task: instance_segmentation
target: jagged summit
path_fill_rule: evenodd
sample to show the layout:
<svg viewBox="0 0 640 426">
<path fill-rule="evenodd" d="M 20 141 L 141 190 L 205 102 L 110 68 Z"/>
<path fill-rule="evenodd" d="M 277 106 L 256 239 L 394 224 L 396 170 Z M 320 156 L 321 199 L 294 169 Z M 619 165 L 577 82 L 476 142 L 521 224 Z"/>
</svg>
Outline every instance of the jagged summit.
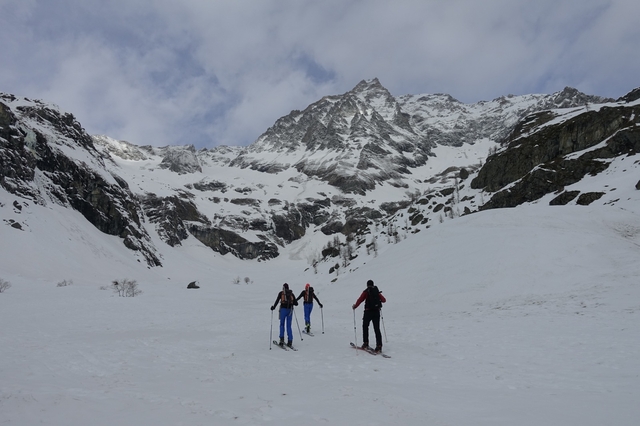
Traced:
<svg viewBox="0 0 640 426">
<path fill-rule="evenodd" d="M 546 106 L 550 109 L 554 107 L 557 108 L 566 108 L 574 106 L 582 106 L 588 104 L 594 104 L 610 102 L 614 102 L 615 100 L 611 98 L 606 98 L 599 96 L 587 95 L 574 88 L 566 86 L 563 90 L 552 95 L 551 104 Z"/>
<path fill-rule="evenodd" d="M 640 99 L 640 87 L 637 88 L 631 91 L 624 96 L 618 99 L 618 101 L 623 102 L 633 102 L 639 99 Z"/>
<path fill-rule="evenodd" d="M 382 85 L 377 77 L 368 80 L 364 79 L 362 80 L 350 91 L 356 93 L 363 92 L 372 89 L 377 89 L 386 90 Z"/>
<path fill-rule="evenodd" d="M 352 95 L 357 96 L 366 101 L 370 101 L 376 98 L 392 98 L 391 94 L 380 82 L 377 78 L 370 80 L 363 80 L 356 85 L 352 90 L 348 92 L 342 96 L 347 96 Z"/>
<path fill-rule="evenodd" d="M 308 176 L 325 180 L 347 192 L 364 193 L 385 182 L 402 186 L 412 169 L 426 165 L 435 146 L 460 146 L 485 139 L 500 140 L 506 137 L 520 119 L 531 113 L 552 108 L 565 108 L 606 101 L 600 97 L 585 95 L 570 87 L 551 95 L 528 95 L 501 97 L 489 102 L 464 104 L 447 94 L 393 96 L 376 78 L 359 82 L 352 90 L 340 95 L 327 96 L 312 104 L 303 111 L 294 111 L 281 118 L 230 164 L 234 166 L 275 173 L 293 167 Z"/>
</svg>

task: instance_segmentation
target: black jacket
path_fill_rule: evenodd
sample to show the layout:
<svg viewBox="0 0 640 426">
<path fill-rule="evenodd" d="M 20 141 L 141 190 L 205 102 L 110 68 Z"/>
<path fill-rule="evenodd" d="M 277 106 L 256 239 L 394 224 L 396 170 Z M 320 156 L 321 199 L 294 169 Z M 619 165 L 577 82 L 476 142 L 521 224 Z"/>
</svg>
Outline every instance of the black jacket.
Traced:
<svg viewBox="0 0 640 426">
<path fill-rule="evenodd" d="M 286 294 L 283 295 L 283 291 L 279 292 L 273 306 L 275 308 L 280 302 L 281 308 L 290 308 L 295 305 L 297 307 L 298 303 L 295 296 L 291 290 L 286 290 Z"/>
<path fill-rule="evenodd" d="M 315 294 L 313 287 L 309 287 L 308 293 L 306 289 L 302 291 L 296 300 L 303 298 L 303 301 L 305 304 L 310 303 L 312 304 L 314 299 L 322 306 L 321 302 L 319 300 Z"/>
</svg>

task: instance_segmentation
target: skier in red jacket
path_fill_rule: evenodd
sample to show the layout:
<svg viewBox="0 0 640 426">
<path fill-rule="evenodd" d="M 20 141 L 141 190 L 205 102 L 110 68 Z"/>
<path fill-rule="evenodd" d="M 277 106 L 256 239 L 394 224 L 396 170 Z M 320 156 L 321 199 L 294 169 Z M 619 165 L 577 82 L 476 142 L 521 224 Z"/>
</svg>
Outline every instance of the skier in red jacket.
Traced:
<svg viewBox="0 0 640 426">
<path fill-rule="evenodd" d="M 386 302 L 385 298 L 379 290 L 372 280 L 367 280 L 367 287 L 362 293 L 356 302 L 352 307 L 355 310 L 363 301 L 365 304 L 363 318 L 363 342 L 362 349 L 370 349 L 369 344 L 369 323 L 372 322 L 376 339 L 376 346 L 374 350 L 377 353 L 381 352 L 382 348 L 382 338 L 380 330 L 380 310 L 382 307 L 382 303 Z"/>
</svg>

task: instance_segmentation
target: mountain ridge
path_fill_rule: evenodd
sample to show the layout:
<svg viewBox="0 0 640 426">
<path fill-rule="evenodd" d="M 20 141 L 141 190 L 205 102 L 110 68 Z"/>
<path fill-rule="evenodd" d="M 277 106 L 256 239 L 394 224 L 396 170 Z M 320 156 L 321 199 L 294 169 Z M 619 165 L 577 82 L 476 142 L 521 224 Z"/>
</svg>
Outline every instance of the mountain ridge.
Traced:
<svg viewBox="0 0 640 426">
<path fill-rule="evenodd" d="M 465 105 L 448 95 L 411 95 L 395 98 L 380 83 L 378 79 L 363 80 L 345 94 L 325 97 L 301 111 L 292 111 L 289 115 L 282 117 L 239 156 L 230 165 L 269 172 L 277 172 L 292 166 L 304 174 L 325 180 L 347 192 L 364 193 L 383 181 L 398 181 L 410 173 L 410 169 L 423 166 L 431 155 L 431 150 L 438 145 L 460 146 L 465 143 L 473 143 L 479 139 L 488 138 L 498 141 L 506 137 L 518 121 L 531 113 L 552 108 L 566 108 L 613 101 L 612 99 L 586 95 L 570 87 L 551 95 L 530 95 L 503 97 L 491 101 Z M 265 154 L 279 153 L 277 157 Z"/>
<path fill-rule="evenodd" d="M 18 199 L 29 199 L 42 204 L 57 203 L 79 210 L 98 230 L 117 236 L 149 266 L 160 266 L 165 246 L 175 248 L 191 237 L 222 255 L 229 253 L 242 259 L 268 260 L 279 256 L 290 244 L 318 231 L 326 237 L 325 246 L 309 248 L 308 258 L 311 266 L 346 259 L 333 265 L 346 267 L 354 256 L 374 250 L 381 238 L 393 243 L 445 220 L 488 208 L 505 207 L 536 201 L 608 169 L 613 159 L 637 152 L 635 90 L 616 101 L 587 95 L 569 87 L 551 95 L 507 96 L 466 106 L 448 95 L 408 95 L 396 98 L 375 79 L 362 81 L 346 94 L 327 96 L 301 110 L 280 118 L 249 147 L 219 147 L 197 150 L 192 146 L 141 146 L 103 136 L 89 136 L 71 114 L 61 112 L 51 104 L 0 94 L 0 186 Z M 598 124 L 580 132 L 590 144 L 572 144 L 540 135 L 569 128 L 577 119 Z M 528 163 L 513 154 L 525 146 L 547 146 L 550 155 Z M 563 204 L 599 200 L 600 189 L 583 193 L 570 190 L 558 198 Z M 554 169 L 554 164 L 572 168 L 572 173 L 547 174 L 540 180 L 540 170 Z M 559 157 L 587 150 L 579 162 L 558 162 Z M 617 135 L 615 145 L 595 152 L 593 147 Z M 505 165 L 515 161 L 521 167 L 516 174 L 504 175 Z M 555 151 L 554 144 L 568 145 L 567 149 Z M 613 129 L 605 133 L 593 129 L 604 127 Z M 16 219 L 5 223 L 20 226 Z"/>
</svg>

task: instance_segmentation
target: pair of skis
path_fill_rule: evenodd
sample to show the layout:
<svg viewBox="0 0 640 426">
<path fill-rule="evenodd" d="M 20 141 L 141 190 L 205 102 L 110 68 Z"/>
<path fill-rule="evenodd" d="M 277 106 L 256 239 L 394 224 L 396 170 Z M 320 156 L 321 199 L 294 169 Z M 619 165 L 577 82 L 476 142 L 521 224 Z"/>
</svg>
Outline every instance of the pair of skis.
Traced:
<svg viewBox="0 0 640 426">
<path fill-rule="evenodd" d="M 280 345 L 279 341 L 273 340 L 273 344 L 285 350 L 290 350 L 297 351 L 298 349 L 292 346 L 287 346 L 286 344 Z M 310 336 L 314 336 L 314 334 L 305 330 L 306 331 L 302 331 L 303 334 Z"/>
<path fill-rule="evenodd" d="M 358 346 L 352 342 L 350 342 L 350 346 L 355 349 L 358 350 L 363 351 L 375 356 L 378 355 L 382 356 L 384 358 L 391 358 L 391 356 L 381 352 L 375 352 L 374 349 L 370 348 L 371 347 L 363 348 Z"/>
<path fill-rule="evenodd" d="M 282 349 L 287 351 L 290 350 L 297 351 L 298 349 L 292 346 L 287 346 L 286 344 L 282 344 L 282 346 L 278 341 L 274 340 L 273 339 L 273 344 L 278 347 L 282 348 Z"/>
<path fill-rule="evenodd" d="M 352 342 L 350 342 L 350 346 L 355 349 L 363 351 L 375 356 L 378 355 L 382 356 L 384 358 L 391 358 L 391 356 L 381 352 L 375 352 L 373 349 L 369 348 L 362 348 L 356 345 Z M 284 344 L 281 345 L 278 341 L 274 340 L 273 343 L 276 346 L 283 349 L 283 350 L 288 351 L 288 350 L 297 351 L 298 349 L 292 346 L 288 346 Z"/>
</svg>

